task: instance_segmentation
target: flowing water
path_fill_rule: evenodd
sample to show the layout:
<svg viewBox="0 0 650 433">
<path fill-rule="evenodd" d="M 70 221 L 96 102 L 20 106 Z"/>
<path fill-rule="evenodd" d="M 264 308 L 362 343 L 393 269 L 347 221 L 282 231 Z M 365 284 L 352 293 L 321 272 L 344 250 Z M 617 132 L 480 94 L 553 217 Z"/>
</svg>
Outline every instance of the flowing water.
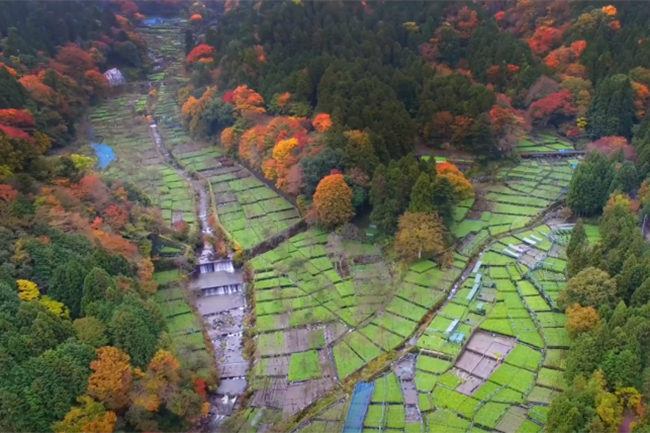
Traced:
<svg viewBox="0 0 650 433">
<path fill-rule="evenodd" d="M 204 182 L 193 177 L 181 166 L 169 149 L 165 147 L 156 122 L 153 118 L 150 123 L 150 128 L 152 140 L 157 150 L 174 169 L 190 184 L 194 194 L 198 198 L 197 214 L 204 240 L 199 256 L 194 278 L 188 285 L 188 289 L 197 292 L 196 307 L 203 319 L 205 327 L 213 345 L 215 358 L 220 379 L 217 392 L 211 399 L 212 407 L 210 413 L 209 426 L 210 430 L 217 429 L 219 425 L 236 407 L 247 386 L 246 375 L 249 365 L 243 356 L 243 342 L 244 318 L 247 307 L 243 287 L 243 279 L 241 271 L 235 268 L 231 257 L 221 258 L 216 257 L 214 246 L 208 240 L 214 233 L 209 221 L 211 213 L 211 197 Z M 170 34 L 168 26 L 176 27 L 178 31 L 176 35 L 180 41 L 181 29 L 176 22 L 160 24 L 160 28 L 165 30 L 164 35 Z M 151 38 L 156 38 L 156 26 L 152 26 L 146 35 Z M 177 65 L 158 64 L 157 70 L 163 71 Z M 182 45 L 176 41 L 168 41 L 172 44 L 176 43 L 181 48 L 176 59 L 183 59 Z M 161 59 L 161 55 L 155 51 L 151 53 L 151 59 Z"/>
</svg>

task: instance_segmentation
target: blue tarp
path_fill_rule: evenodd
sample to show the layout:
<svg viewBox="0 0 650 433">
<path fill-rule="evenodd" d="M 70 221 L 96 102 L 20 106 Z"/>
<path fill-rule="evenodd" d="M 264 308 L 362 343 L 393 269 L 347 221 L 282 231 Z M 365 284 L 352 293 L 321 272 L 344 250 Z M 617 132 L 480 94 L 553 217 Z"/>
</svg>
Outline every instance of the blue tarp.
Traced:
<svg viewBox="0 0 650 433">
<path fill-rule="evenodd" d="M 95 151 L 98 158 L 98 167 L 101 169 L 105 169 L 115 158 L 115 154 L 111 146 L 105 144 L 93 142 L 91 146 Z"/>
<path fill-rule="evenodd" d="M 361 433 L 363 430 L 363 426 L 365 418 L 374 388 L 374 382 L 369 382 L 371 383 L 360 381 L 355 387 L 350 404 L 343 429 L 343 433 Z"/>
<path fill-rule="evenodd" d="M 149 17 L 149 18 L 144 19 L 141 21 L 142 25 L 147 26 L 152 26 L 161 25 L 165 23 L 178 23 L 183 21 L 182 19 L 176 18 L 153 17 Z"/>
</svg>

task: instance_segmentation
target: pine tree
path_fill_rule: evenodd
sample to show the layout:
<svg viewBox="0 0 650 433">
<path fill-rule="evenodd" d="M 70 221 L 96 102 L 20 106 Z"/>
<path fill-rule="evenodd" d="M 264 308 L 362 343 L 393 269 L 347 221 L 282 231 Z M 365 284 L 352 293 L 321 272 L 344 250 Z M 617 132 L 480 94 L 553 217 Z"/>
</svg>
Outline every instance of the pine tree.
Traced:
<svg viewBox="0 0 650 433">
<path fill-rule="evenodd" d="M 591 101 L 590 107 L 588 115 L 589 121 L 588 129 L 593 138 L 598 138 L 606 136 L 622 136 L 630 138 L 632 134 L 632 128 L 634 121 L 635 110 L 634 103 L 634 93 L 627 75 L 618 74 L 603 79 L 596 89 L 596 91 Z"/>
<path fill-rule="evenodd" d="M 82 313 L 85 312 L 89 304 L 94 301 L 100 301 L 104 299 L 108 288 L 113 286 L 113 281 L 109 274 L 103 269 L 95 267 L 86 276 L 83 283 L 83 295 L 81 301 L 81 309 Z"/>
<path fill-rule="evenodd" d="M 432 194 L 434 208 L 447 225 L 451 223 L 453 215 L 453 207 L 456 200 L 455 189 L 451 182 L 446 177 L 440 177 L 434 182 Z"/>
<path fill-rule="evenodd" d="M 433 197 L 433 193 L 434 185 L 430 177 L 427 173 L 421 173 L 412 189 L 410 198 L 409 211 L 412 212 L 430 212 L 434 210 Z"/>
<path fill-rule="evenodd" d="M 566 254 L 570 257 L 574 252 L 578 248 L 583 248 L 586 244 L 587 239 L 582 219 L 578 219 L 572 231 L 571 237 L 566 249 Z"/>
<path fill-rule="evenodd" d="M 72 319 L 79 317 L 81 313 L 81 302 L 83 294 L 84 280 L 87 273 L 87 269 L 82 264 L 75 260 L 71 260 L 63 265 L 56 268 L 52 278 L 49 283 L 48 295 L 57 300 L 62 302 L 69 308 Z"/>
<path fill-rule="evenodd" d="M 577 167 L 572 178 L 567 195 L 567 203 L 571 209 L 579 215 L 583 215 L 587 216 L 599 214 L 607 201 L 610 187 L 614 175 L 612 163 L 599 153 L 594 152 L 588 155 L 586 159 Z"/>
</svg>

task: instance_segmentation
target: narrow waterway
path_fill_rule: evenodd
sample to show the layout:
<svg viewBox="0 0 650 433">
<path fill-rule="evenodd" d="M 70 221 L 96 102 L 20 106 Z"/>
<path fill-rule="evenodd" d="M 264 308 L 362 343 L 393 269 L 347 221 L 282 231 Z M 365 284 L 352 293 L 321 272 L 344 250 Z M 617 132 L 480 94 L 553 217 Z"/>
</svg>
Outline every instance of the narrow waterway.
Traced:
<svg viewBox="0 0 650 433">
<path fill-rule="evenodd" d="M 170 151 L 166 149 L 156 123 L 152 120 L 150 127 L 152 140 L 156 148 L 171 166 L 190 184 L 195 197 L 198 197 L 197 214 L 204 240 L 193 279 L 188 285 L 188 290 L 195 292 L 195 305 L 203 319 L 204 325 L 212 342 L 220 380 L 216 395 L 212 399 L 210 427 L 216 427 L 231 413 L 246 390 L 246 375 L 249 363 L 243 358 L 243 337 L 246 302 L 243 290 L 243 279 L 241 271 L 235 268 L 231 257 L 216 258 L 214 246 L 210 241 L 213 230 L 209 222 L 211 198 L 206 186 L 203 182 L 193 178 L 178 163 Z"/>
<path fill-rule="evenodd" d="M 219 378 L 218 389 L 211 399 L 212 404 L 209 421 L 209 430 L 216 430 L 221 423 L 237 406 L 247 387 L 246 375 L 250 363 L 243 358 L 243 341 L 244 319 L 247 306 L 244 294 L 244 286 L 242 272 L 234 267 L 231 254 L 227 257 L 217 257 L 211 240 L 214 232 L 210 224 L 212 198 L 204 181 L 195 178 L 188 173 L 166 146 L 155 119 L 156 115 L 151 115 L 149 124 L 152 141 L 156 149 L 165 160 L 191 187 L 193 195 L 198 198 L 196 210 L 203 239 L 202 249 L 198 252 L 198 262 L 192 279 L 188 285 L 188 290 L 192 291 L 195 305 L 203 320 L 205 328 L 212 342 Z M 156 60 L 163 57 L 152 51 L 151 58 Z M 155 37 L 155 27 L 151 27 L 149 37 Z M 164 64 L 159 64 L 159 72 L 167 69 Z M 182 36 L 179 27 L 178 37 Z M 178 58 L 182 58 L 181 52 Z"/>
</svg>

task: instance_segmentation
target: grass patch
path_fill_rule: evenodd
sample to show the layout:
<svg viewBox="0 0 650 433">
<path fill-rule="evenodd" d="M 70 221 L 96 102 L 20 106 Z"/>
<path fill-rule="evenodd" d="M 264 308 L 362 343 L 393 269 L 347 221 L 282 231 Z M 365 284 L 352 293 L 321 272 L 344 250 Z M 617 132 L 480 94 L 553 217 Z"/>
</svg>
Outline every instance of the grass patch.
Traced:
<svg viewBox="0 0 650 433">
<path fill-rule="evenodd" d="M 293 353 L 290 360 L 289 375 L 289 381 L 298 381 L 318 378 L 322 376 L 322 371 L 319 360 L 318 353 L 316 350 L 312 350 L 305 352 Z"/>
<path fill-rule="evenodd" d="M 530 370 L 536 371 L 542 358 L 542 354 L 539 352 L 527 346 L 519 344 L 508 355 L 505 360 L 505 362 L 510 364 Z"/>
</svg>

